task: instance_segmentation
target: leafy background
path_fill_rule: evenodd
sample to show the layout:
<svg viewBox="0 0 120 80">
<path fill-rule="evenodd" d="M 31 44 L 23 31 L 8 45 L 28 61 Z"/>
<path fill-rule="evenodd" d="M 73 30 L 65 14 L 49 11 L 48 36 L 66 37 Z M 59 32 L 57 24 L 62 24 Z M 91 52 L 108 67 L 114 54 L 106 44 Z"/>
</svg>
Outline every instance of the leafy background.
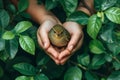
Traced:
<svg viewBox="0 0 120 80">
<path fill-rule="evenodd" d="M 38 0 L 38 4 L 44 3 L 47 10 L 51 10 L 61 21 L 61 22 L 68 21 L 73 21 L 78 23 L 85 26 L 83 30 L 85 35 L 84 42 L 82 48 L 77 51 L 68 61 L 65 65 L 61 66 L 56 65 L 45 53 L 39 46 L 37 42 L 36 33 L 37 29 L 39 26 L 38 24 L 32 21 L 30 15 L 25 12 L 25 11 L 29 5 L 28 0 L 19 0 L 18 6 L 18 10 L 9 0 L 0 0 L 0 80 L 120 80 L 120 0 L 94 0 L 94 7 L 96 11 L 90 16 L 89 16 L 83 12 L 79 11 L 76 11 L 79 1 L 77 0 Z"/>
</svg>

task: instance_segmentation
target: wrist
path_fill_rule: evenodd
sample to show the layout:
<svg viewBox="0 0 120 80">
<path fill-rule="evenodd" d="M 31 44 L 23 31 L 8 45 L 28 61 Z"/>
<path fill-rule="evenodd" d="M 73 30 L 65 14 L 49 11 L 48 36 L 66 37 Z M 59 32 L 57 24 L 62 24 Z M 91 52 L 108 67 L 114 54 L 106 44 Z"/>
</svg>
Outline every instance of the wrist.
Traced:
<svg viewBox="0 0 120 80">
<path fill-rule="evenodd" d="M 36 3 L 38 2 L 31 0 L 29 1 L 31 1 L 29 6 L 27 10 L 27 11 L 31 16 L 33 20 L 40 24 L 42 24 L 44 21 L 49 20 L 55 22 L 59 21 L 58 20 L 50 11 L 46 10 L 44 5 L 42 4 L 40 5 Z M 33 1 L 33 2 L 32 3 L 32 1 Z"/>
<path fill-rule="evenodd" d="M 84 7 L 80 6 L 77 8 L 77 11 L 82 11 L 90 16 L 91 14 L 89 10 Z"/>
<path fill-rule="evenodd" d="M 82 0 L 79 4 L 78 8 L 77 9 L 78 11 L 82 11 L 87 14 L 90 15 L 94 14 L 95 10 L 94 9 L 94 5 L 93 7 L 94 3 L 93 5 L 94 1 L 95 0 L 88 0 L 90 1 L 84 0 Z"/>
<path fill-rule="evenodd" d="M 40 18 L 39 24 L 41 24 L 45 22 L 46 21 L 50 21 L 54 23 L 55 24 L 61 24 L 57 17 L 55 16 L 51 13 L 47 14 L 42 16 L 44 17 Z"/>
<path fill-rule="evenodd" d="M 76 22 L 70 21 L 69 21 L 65 22 L 65 23 L 73 25 L 79 26 L 80 30 L 81 28 L 81 30 L 85 27 Z"/>
</svg>

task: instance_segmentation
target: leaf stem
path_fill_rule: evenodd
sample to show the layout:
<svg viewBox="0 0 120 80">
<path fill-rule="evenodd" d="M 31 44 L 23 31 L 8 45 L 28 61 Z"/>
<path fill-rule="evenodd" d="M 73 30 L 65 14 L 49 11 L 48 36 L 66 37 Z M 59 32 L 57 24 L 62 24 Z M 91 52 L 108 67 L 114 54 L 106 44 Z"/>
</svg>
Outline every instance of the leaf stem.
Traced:
<svg viewBox="0 0 120 80">
<path fill-rule="evenodd" d="M 109 56 L 113 58 L 116 62 L 120 63 L 120 61 L 117 57 L 110 54 L 108 54 Z M 105 53 L 107 53 L 106 51 Z"/>
<path fill-rule="evenodd" d="M 77 63 L 70 60 L 68 61 L 70 62 L 75 65 L 76 65 L 81 68 L 85 70 L 89 70 L 87 68 L 82 65 Z"/>
<path fill-rule="evenodd" d="M 120 63 L 120 61 L 117 57 L 113 56 L 112 57 L 116 62 Z"/>
</svg>

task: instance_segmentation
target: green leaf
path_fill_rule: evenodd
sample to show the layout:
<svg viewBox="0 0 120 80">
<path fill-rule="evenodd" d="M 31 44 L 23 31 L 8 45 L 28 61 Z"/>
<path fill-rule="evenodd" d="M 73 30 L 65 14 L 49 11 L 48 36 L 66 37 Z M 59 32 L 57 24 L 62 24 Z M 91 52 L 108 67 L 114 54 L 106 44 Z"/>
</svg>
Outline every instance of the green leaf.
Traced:
<svg viewBox="0 0 120 80">
<path fill-rule="evenodd" d="M 68 69 L 64 76 L 64 80 L 82 80 L 82 70 L 81 72 L 80 68 L 76 67 L 72 67 Z"/>
<path fill-rule="evenodd" d="M 103 11 L 113 6 L 117 3 L 118 0 L 94 0 L 94 4 L 95 10 L 99 11 Z"/>
<path fill-rule="evenodd" d="M 109 20 L 115 23 L 120 24 L 120 8 L 116 7 L 111 7 L 113 8 L 110 8 L 107 10 L 105 12 L 106 15 Z"/>
<path fill-rule="evenodd" d="M 10 59 L 13 59 L 16 55 L 18 51 L 18 41 L 15 39 L 11 39 L 13 40 L 6 41 L 5 51 L 6 49 L 6 51 L 9 55 Z"/>
<path fill-rule="evenodd" d="M 83 12 L 81 11 L 75 11 L 77 12 L 73 12 L 67 19 L 67 21 L 73 21 L 78 23 L 82 25 L 86 25 L 88 22 L 89 16 Z"/>
<path fill-rule="evenodd" d="M 32 23 L 27 21 L 22 21 L 20 22 L 16 25 L 14 29 L 16 33 L 21 33 L 27 30 L 28 28 L 32 27 Z"/>
<path fill-rule="evenodd" d="M 2 38 L 6 40 L 10 40 L 14 38 L 15 36 L 15 34 L 11 31 L 6 31 L 2 36 Z"/>
<path fill-rule="evenodd" d="M 116 72 L 112 72 L 112 74 L 106 79 L 109 80 L 119 80 L 120 78 L 120 71 L 114 71 Z"/>
<path fill-rule="evenodd" d="M 19 63 L 17 64 L 16 64 L 13 66 L 15 70 L 16 70 L 22 74 L 27 75 L 35 75 L 36 74 L 36 70 L 35 67 L 30 64 L 26 63 Z"/>
<path fill-rule="evenodd" d="M 11 4 L 10 3 L 7 7 L 10 12 L 14 14 L 15 14 L 17 10 L 16 9 L 15 5 Z"/>
<path fill-rule="evenodd" d="M 111 51 L 114 56 L 118 55 L 120 52 L 120 43 L 119 43 L 113 42 L 115 43 L 108 43 L 107 46 L 110 51 Z"/>
<path fill-rule="evenodd" d="M 97 18 L 97 15 L 93 15 L 89 18 L 87 28 L 87 32 L 91 38 L 96 39 L 97 36 L 101 28 L 102 24 L 101 20 L 98 16 Z"/>
<path fill-rule="evenodd" d="M 4 41 L 1 37 L 0 40 L 0 51 L 4 50 L 5 46 L 5 39 Z"/>
<path fill-rule="evenodd" d="M 105 59 L 107 62 L 111 62 L 113 59 L 111 55 L 110 57 L 110 53 L 106 53 L 108 54 L 105 54 Z"/>
<path fill-rule="evenodd" d="M 92 65 L 92 69 L 97 69 L 101 67 L 101 65 L 103 65 L 106 61 L 104 57 L 104 55 L 95 55 L 92 60 L 91 67 Z"/>
<path fill-rule="evenodd" d="M 113 32 L 116 27 L 116 25 L 114 24 L 115 23 L 109 22 L 105 24 L 102 28 L 101 32 L 100 37 L 104 42 L 109 43 L 113 43 L 114 41 L 114 37 Z M 108 34 L 109 34 L 109 35 L 108 36 Z"/>
<path fill-rule="evenodd" d="M 61 5 L 62 3 L 63 8 L 66 13 L 67 17 L 68 16 L 76 10 L 78 2 L 78 0 L 60 0 Z"/>
<path fill-rule="evenodd" d="M 102 43 L 98 40 L 91 40 L 89 46 L 91 52 L 95 54 L 101 54 L 105 52 L 105 49 Z"/>
<path fill-rule="evenodd" d="M 101 7 L 102 3 L 106 0 L 94 0 L 94 4 L 95 10 L 100 11 L 101 11 Z"/>
<path fill-rule="evenodd" d="M 9 54 L 4 50 L 0 52 L 0 60 L 4 61 L 4 62 L 9 58 Z"/>
<path fill-rule="evenodd" d="M 15 80 L 33 80 L 33 77 L 22 76 L 18 76 Z"/>
<path fill-rule="evenodd" d="M 114 69 L 115 67 L 115 70 L 120 70 L 120 62 L 114 61 L 113 64 Z"/>
<path fill-rule="evenodd" d="M 44 57 L 37 62 L 37 65 L 43 65 L 47 64 L 50 59 L 51 58 L 45 55 Z"/>
<path fill-rule="evenodd" d="M 101 9 L 104 10 L 105 10 L 113 6 L 117 3 L 117 0 L 104 0 L 101 6 Z"/>
<path fill-rule="evenodd" d="M 30 14 L 26 12 L 23 12 L 19 15 L 22 15 L 20 16 L 27 19 L 31 19 L 31 15 Z"/>
<path fill-rule="evenodd" d="M 97 12 L 97 16 L 100 17 L 102 22 L 105 22 L 104 12 L 100 11 L 102 12 Z"/>
<path fill-rule="evenodd" d="M 86 80 L 99 80 L 97 76 L 94 74 L 87 71 L 86 70 L 85 75 Z"/>
<path fill-rule="evenodd" d="M 34 80 L 49 80 L 48 77 L 43 74 L 38 74 L 40 75 L 36 75 L 34 78 Z"/>
<path fill-rule="evenodd" d="M 21 48 L 27 52 L 33 55 L 35 54 L 35 44 L 33 40 L 33 39 L 28 36 L 20 36 L 19 41 Z"/>
<path fill-rule="evenodd" d="M 81 54 L 81 55 L 77 57 L 78 62 L 83 65 L 88 66 L 88 65 L 90 62 L 90 57 L 87 53 L 85 54 Z"/>
<path fill-rule="evenodd" d="M 56 7 L 57 5 L 57 1 L 50 0 L 46 0 L 45 3 L 45 8 L 48 10 L 50 10 Z"/>
<path fill-rule="evenodd" d="M 21 12 L 25 11 L 27 9 L 29 5 L 29 1 L 27 0 L 19 0 L 18 5 L 18 11 Z"/>
<path fill-rule="evenodd" d="M 10 19 L 10 17 L 8 13 L 6 12 L 8 11 L 6 11 L 2 9 L 1 11 L 0 9 L 0 27 L 4 27 L 4 28 L 8 26 Z"/>
</svg>

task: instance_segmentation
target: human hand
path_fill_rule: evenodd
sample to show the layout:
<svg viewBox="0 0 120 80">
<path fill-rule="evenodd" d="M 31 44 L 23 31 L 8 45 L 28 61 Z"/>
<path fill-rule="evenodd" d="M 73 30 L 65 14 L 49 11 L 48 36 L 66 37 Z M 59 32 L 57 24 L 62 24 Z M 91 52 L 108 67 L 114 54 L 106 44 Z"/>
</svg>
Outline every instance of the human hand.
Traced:
<svg viewBox="0 0 120 80">
<path fill-rule="evenodd" d="M 63 65 L 74 53 L 76 51 L 80 48 L 83 42 L 84 35 L 82 29 L 82 27 L 78 24 L 75 22 L 65 22 L 63 25 L 65 29 L 67 29 L 70 34 L 71 34 L 71 38 L 68 44 L 68 45 L 65 50 L 64 50 L 60 53 L 58 58 L 60 62 L 60 64 L 62 64 Z"/>
<path fill-rule="evenodd" d="M 55 17 L 49 16 L 51 17 L 46 17 L 48 18 L 44 21 L 42 23 L 39 28 L 37 32 L 38 44 L 39 42 L 40 47 L 42 47 L 49 56 L 54 60 L 56 64 L 59 64 L 58 56 L 59 54 L 59 49 L 56 48 L 51 45 L 48 37 L 48 33 L 53 26 L 57 24 L 61 24 L 60 23 Z"/>
</svg>

